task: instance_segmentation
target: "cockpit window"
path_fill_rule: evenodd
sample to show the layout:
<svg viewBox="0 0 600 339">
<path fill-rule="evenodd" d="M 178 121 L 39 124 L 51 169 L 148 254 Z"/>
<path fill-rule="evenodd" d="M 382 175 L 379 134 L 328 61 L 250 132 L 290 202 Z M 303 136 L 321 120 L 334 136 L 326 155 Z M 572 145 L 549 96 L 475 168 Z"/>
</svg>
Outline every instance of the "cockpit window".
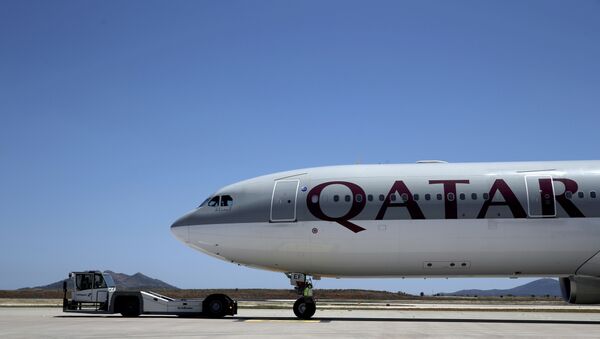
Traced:
<svg viewBox="0 0 600 339">
<path fill-rule="evenodd" d="M 206 205 L 210 199 L 210 197 L 206 199 L 198 206 L 198 208 L 202 207 Z"/>
<path fill-rule="evenodd" d="M 204 206 L 213 207 L 218 207 L 219 210 L 224 210 L 225 207 L 227 211 L 233 204 L 233 198 L 229 195 L 224 195 L 220 196 L 216 196 L 210 197 L 203 202 L 199 207 L 199 208 Z"/>
<path fill-rule="evenodd" d="M 209 207 L 213 207 L 218 206 L 219 202 L 219 196 L 214 196 L 216 197 L 213 197 L 209 200 L 208 205 Z"/>
<path fill-rule="evenodd" d="M 224 195 L 222 196 L 221 197 L 220 206 L 223 207 L 231 207 L 233 203 L 233 200 L 231 196 L 229 195 Z"/>
</svg>

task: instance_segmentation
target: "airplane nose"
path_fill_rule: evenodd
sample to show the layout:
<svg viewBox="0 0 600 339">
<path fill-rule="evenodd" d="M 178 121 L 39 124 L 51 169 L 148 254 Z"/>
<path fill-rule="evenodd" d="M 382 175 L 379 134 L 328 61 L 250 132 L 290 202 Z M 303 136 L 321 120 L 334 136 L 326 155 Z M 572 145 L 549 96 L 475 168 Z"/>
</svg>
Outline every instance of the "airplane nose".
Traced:
<svg viewBox="0 0 600 339">
<path fill-rule="evenodd" d="M 176 238 L 181 241 L 187 243 L 189 238 L 189 228 L 191 216 L 192 213 L 188 213 L 175 221 L 171 226 L 171 231 Z"/>
<path fill-rule="evenodd" d="M 184 215 L 178 219 L 171 225 L 171 229 L 192 225 L 195 218 L 194 214 L 194 210 Z"/>
<path fill-rule="evenodd" d="M 171 231 L 176 238 L 180 241 L 186 243 L 188 242 L 189 238 L 189 226 L 171 226 Z"/>
</svg>

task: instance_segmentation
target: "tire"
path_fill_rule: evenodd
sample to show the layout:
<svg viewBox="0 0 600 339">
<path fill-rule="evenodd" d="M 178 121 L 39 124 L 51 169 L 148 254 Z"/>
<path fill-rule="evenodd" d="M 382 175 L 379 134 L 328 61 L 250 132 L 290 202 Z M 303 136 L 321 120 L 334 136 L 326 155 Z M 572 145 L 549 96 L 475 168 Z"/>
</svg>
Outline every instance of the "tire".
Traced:
<svg viewBox="0 0 600 339">
<path fill-rule="evenodd" d="M 215 318 L 221 318 L 225 316 L 229 305 L 229 301 L 225 296 L 221 295 L 211 295 L 204 300 L 203 305 L 203 313 L 206 317 Z"/>
<path fill-rule="evenodd" d="M 123 317 L 138 317 L 140 314 L 140 307 L 139 300 L 135 297 L 130 297 L 126 298 L 123 298 L 119 300 L 118 299 L 119 308 L 120 312 Z"/>
<path fill-rule="evenodd" d="M 300 319 L 311 319 L 315 313 L 316 309 L 316 304 L 313 298 L 307 297 L 301 297 L 294 303 L 293 310 L 295 315 Z"/>
</svg>

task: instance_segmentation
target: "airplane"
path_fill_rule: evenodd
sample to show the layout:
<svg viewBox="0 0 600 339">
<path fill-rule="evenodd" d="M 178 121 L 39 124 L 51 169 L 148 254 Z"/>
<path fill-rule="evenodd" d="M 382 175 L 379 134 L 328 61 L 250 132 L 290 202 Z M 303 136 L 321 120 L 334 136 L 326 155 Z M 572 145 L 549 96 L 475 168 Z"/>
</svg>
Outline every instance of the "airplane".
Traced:
<svg viewBox="0 0 600 339">
<path fill-rule="evenodd" d="M 559 277 L 563 298 L 572 304 L 600 303 L 600 161 L 503 162 L 491 163 L 449 163 L 433 159 L 412 164 L 384 164 L 317 167 L 276 173 L 243 181 L 221 188 L 195 209 L 175 221 L 170 228 L 174 236 L 190 247 L 231 263 L 285 273 L 300 295 L 293 308 L 297 318 L 308 319 L 314 315 L 316 306 L 312 293 L 312 279 L 352 277 Z"/>
</svg>

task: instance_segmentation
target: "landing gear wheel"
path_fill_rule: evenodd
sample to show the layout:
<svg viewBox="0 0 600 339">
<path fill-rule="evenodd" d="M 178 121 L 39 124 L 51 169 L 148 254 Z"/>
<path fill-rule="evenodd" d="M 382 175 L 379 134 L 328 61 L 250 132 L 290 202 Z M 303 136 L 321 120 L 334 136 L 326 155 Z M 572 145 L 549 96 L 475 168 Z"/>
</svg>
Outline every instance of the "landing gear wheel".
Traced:
<svg viewBox="0 0 600 339">
<path fill-rule="evenodd" d="M 301 297 L 294 303 L 293 310 L 296 316 L 301 319 L 311 319 L 314 314 L 316 310 L 316 304 L 313 298 L 309 297 Z"/>
</svg>

